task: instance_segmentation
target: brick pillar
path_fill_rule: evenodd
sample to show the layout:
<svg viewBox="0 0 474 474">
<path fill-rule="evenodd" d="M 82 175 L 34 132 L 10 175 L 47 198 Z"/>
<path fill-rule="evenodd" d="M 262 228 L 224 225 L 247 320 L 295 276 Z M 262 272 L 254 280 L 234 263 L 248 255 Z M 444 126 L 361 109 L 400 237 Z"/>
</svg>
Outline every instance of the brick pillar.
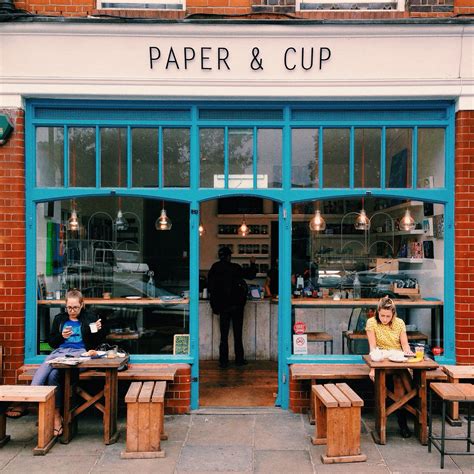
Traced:
<svg viewBox="0 0 474 474">
<path fill-rule="evenodd" d="M 454 0 L 454 14 L 457 15 L 470 15 L 474 14 L 474 4 L 473 0 Z"/>
<path fill-rule="evenodd" d="M 474 365 L 474 111 L 459 111 L 456 116 L 455 174 L 455 339 L 457 359 L 457 363 Z"/>
<path fill-rule="evenodd" d="M 3 384 L 16 384 L 16 369 L 23 364 L 24 356 L 25 298 L 25 180 L 24 115 L 23 109 L 0 109 L 0 113 L 8 116 L 13 124 L 14 130 L 7 143 L 0 147 L 0 343 L 3 347 L 4 355 L 4 363 Z"/>
<path fill-rule="evenodd" d="M 175 379 L 173 383 L 168 383 L 165 398 L 165 414 L 185 414 L 190 412 L 191 384 L 191 367 L 187 364 L 179 364 L 179 367 L 176 373 Z"/>
</svg>

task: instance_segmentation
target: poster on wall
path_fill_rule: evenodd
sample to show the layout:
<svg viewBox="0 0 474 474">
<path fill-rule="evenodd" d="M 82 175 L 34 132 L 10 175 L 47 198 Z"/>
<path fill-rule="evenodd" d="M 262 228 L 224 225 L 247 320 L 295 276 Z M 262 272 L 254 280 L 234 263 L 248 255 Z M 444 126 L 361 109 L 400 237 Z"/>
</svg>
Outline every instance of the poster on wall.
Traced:
<svg viewBox="0 0 474 474">
<path fill-rule="evenodd" d="M 442 215 L 435 215 L 433 219 L 433 233 L 435 238 L 439 239 L 443 239 L 444 237 L 444 214 L 440 214 Z"/>
</svg>

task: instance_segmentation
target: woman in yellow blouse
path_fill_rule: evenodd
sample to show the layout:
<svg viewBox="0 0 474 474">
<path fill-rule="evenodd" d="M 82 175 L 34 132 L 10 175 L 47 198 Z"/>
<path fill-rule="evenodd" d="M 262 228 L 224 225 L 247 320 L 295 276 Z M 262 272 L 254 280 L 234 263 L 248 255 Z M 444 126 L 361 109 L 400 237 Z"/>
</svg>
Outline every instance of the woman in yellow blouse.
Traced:
<svg viewBox="0 0 474 474">
<path fill-rule="evenodd" d="M 368 319 L 366 326 L 366 331 L 369 344 L 370 352 L 377 348 L 384 350 L 397 350 L 402 351 L 406 354 L 412 355 L 408 340 L 404 321 L 397 317 L 396 311 L 396 307 L 391 298 L 387 296 L 379 300 L 375 317 Z M 398 370 L 393 375 L 393 390 L 397 399 L 402 398 L 406 392 L 411 391 L 411 378 L 408 371 L 402 371 Z M 411 432 L 407 425 L 406 413 L 403 409 L 396 412 L 401 436 L 407 438 L 411 436 Z M 372 370 L 370 374 L 371 379 L 373 380 L 374 375 Z"/>
</svg>

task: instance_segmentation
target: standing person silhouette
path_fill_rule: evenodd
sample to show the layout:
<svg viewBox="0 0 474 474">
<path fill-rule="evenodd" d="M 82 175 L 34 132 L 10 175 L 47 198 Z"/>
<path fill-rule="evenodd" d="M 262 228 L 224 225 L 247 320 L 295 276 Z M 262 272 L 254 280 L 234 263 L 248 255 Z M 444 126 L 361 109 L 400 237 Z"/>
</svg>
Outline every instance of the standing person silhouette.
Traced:
<svg viewBox="0 0 474 474">
<path fill-rule="evenodd" d="M 219 350 L 219 364 L 221 368 L 226 368 L 229 363 L 229 356 L 228 337 L 231 321 L 233 326 L 234 338 L 235 364 L 239 366 L 246 365 L 242 337 L 244 310 L 247 298 L 248 288 L 244 278 L 251 279 L 255 278 L 257 271 L 254 256 L 250 260 L 250 268 L 243 268 L 237 264 L 231 262 L 231 250 L 227 247 L 221 247 L 218 252 L 219 260 L 212 265 L 208 275 L 208 285 L 210 293 L 210 302 L 213 313 L 220 315 L 220 330 L 221 336 Z"/>
</svg>

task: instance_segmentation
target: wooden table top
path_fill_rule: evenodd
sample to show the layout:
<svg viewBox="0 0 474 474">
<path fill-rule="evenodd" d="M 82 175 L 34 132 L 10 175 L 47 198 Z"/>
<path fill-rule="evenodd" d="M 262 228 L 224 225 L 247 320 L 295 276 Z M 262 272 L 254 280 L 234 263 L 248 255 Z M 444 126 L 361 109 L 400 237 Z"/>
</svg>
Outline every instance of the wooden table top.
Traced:
<svg viewBox="0 0 474 474">
<path fill-rule="evenodd" d="M 370 368 L 379 369 L 403 369 L 407 368 L 414 369 L 430 370 L 435 369 L 439 367 L 438 363 L 431 359 L 427 358 L 420 362 L 392 362 L 387 359 L 378 362 L 372 361 L 370 355 L 364 355 L 363 358 L 364 360 Z"/>
<path fill-rule="evenodd" d="M 118 369 L 125 365 L 128 362 L 129 358 L 128 356 L 124 357 L 120 357 L 110 358 L 104 357 L 93 359 L 86 359 L 82 360 L 79 364 L 74 366 L 70 365 L 52 362 L 51 365 L 55 368 L 69 368 L 100 369 L 105 370 L 103 369 L 113 368 Z"/>
<path fill-rule="evenodd" d="M 470 379 L 474 379 L 474 366 L 451 365 L 447 365 L 442 367 L 445 373 L 451 377 L 455 378 Z"/>
<path fill-rule="evenodd" d="M 117 298 L 112 298 L 108 299 L 100 298 L 84 298 L 85 305 L 116 306 L 120 305 L 133 306 L 143 306 L 178 305 L 189 304 L 189 298 L 182 298 L 170 300 L 158 298 L 148 298 L 144 297 L 139 299 Z M 37 300 L 38 305 L 43 306 L 58 307 L 65 306 L 64 300 Z"/>
<path fill-rule="evenodd" d="M 291 376 L 293 380 L 303 380 L 315 378 L 322 379 L 354 379 L 358 378 L 363 379 L 368 377 L 369 369 L 366 364 L 295 364 L 291 366 Z"/>
<path fill-rule="evenodd" d="M 379 300 L 378 298 L 348 299 L 333 300 L 332 298 L 292 298 L 291 302 L 293 306 L 310 307 L 336 307 L 341 308 L 346 307 L 350 308 L 355 307 L 377 307 Z M 420 299 L 416 300 L 404 299 L 393 299 L 393 301 L 397 307 L 404 307 L 417 308 L 415 307 L 426 308 L 438 307 L 444 305 L 443 301 L 439 300 L 430 300 Z M 274 299 L 273 302 L 278 302 L 278 299 Z"/>
</svg>

